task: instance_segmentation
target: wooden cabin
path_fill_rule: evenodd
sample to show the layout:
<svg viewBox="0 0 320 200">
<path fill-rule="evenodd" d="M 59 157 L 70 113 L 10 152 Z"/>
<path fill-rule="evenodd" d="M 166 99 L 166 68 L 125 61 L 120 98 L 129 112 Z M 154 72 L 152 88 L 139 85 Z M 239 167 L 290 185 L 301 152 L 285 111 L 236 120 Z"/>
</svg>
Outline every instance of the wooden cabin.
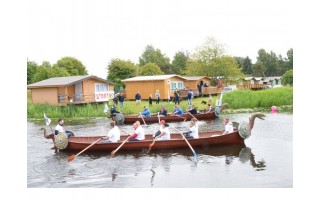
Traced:
<svg viewBox="0 0 320 200">
<path fill-rule="evenodd" d="M 31 96 L 33 104 L 41 104 L 58 105 L 79 104 L 100 102 L 104 102 L 108 101 L 114 97 L 114 85 L 110 82 L 106 80 L 93 75 L 86 75 L 84 76 L 79 76 L 59 77 L 51 78 L 38 82 L 28 85 L 27 88 L 31 90 Z"/>
<path fill-rule="evenodd" d="M 160 98 L 164 100 L 174 96 L 174 91 L 176 90 L 185 89 L 185 81 L 186 79 L 178 75 L 173 74 L 171 75 L 167 75 L 145 76 L 139 76 L 123 80 L 121 81 L 126 84 L 125 91 L 126 95 L 126 99 L 130 100 L 134 100 L 136 95 L 137 91 L 139 91 L 142 99 L 148 99 L 151 93 L 153 99 L 155 99 L 155 94 L 156 90 L 159 90 L 160 94 Z"/>
</svg>

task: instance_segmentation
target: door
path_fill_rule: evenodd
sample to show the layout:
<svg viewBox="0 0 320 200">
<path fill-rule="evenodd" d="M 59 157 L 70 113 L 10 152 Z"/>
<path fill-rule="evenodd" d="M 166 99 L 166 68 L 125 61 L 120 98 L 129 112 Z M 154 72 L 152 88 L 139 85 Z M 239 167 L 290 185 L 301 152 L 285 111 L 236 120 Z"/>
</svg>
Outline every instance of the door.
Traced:
<svg viewBox="0 0 320 200">
<path fill-rule="evenodd" d="M 82 101 L 82 82 L 78 82 L 80 83 L 75 84 L 75 101 Z"/>
</svg>

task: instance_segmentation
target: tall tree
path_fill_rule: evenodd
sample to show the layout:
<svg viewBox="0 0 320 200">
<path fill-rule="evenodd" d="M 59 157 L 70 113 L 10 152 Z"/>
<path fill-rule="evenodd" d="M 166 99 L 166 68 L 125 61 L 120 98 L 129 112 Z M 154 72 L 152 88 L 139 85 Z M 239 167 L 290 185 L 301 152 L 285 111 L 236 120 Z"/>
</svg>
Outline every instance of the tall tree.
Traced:
<svg viewBox="0 0 320 200">
<path fill-rule="evenodd" d="M 288 61 L 288 69 L 293 69 L 293 49 L 291 49 L 293 48 L 289 49 L 287 53 Z"/>
<path fill-rule="evenodd" d="M 33 83 L 32 80 L 36 72 L 38 65 L 36 62 L 32 61 L 27 61 L 27 84 L 29 84 Z"/>
<path fill-rule="evenodd" d="M 251 60 L 248 56 L 244 58 L 243 63 L 242 71 L 243 73 L 248 75 L 252 74 L 252 62 Z"/>
<path fill-rule="evenodd" d="M 57 61 L 57 63 L 53 65 L 62 68 L 63 68 L 72 76 L 82 75 L 86 75 L 88 74 L 85 66 L 80 61 L 75 58 L 71 57 L 64 57 Z"/>
<path fill-rule="evenodd" d="M 134 63 L 129 60 L 122 60 L 117 58 L 113 58 L 115 59 L 112 59 L 107 68 L 108 71 L 107 80 L 109 80 L 115 83 L 119 86 L 124 86 L 124 83 L 121 82 L 121 80 L 133 77 L 136 75 L 136 67 Z"/>
<path fill-rule="evenodd" d="M 158 66 L 154 63 L 147 63 L 147 64 L 139 68 L 139 75 L 144 76 L 162 75 L 165 73 L 162 71 L 161 70 L 159 66 Z"/>
<path fill-rule="evenodd" d="M 178 51 L 174 56 L 172 63 L 172 73 L 175 74 L 184 75 L 185 73 L 186 66 L 187 64 L 188 59 L 189 61 L 189 56 L 188 52 Z"/>
<path fill-rule="evenodd" d="M 147 45 L 144 52 L 139 58 L 139 65 L 142 66 L 143 66 L 149 63 L 154 63 L 158 65 L 162 71 L 166 73 L 167 74 L 172 73 L 171 68 L 170 60 L 166 55 L 161 53 L 161 50 L 157 49 L 156 49 L 151 45 Z"/>
<path fill-rule="evenodd" d="M 245 76 L 241 73 L 241 69 L 238 64 L 235 58 L 228 56 L 222 55 L 225 51 L 223 45 L 218 43 L 217 41 L 212 38 L 207 38 L 206 43 L 196 49 L 195 53 L 191 57 L 191 58 L 187 63 L 186 74 L 193 76 L 201 76 L 218 77 L 223 76 L 225 81 L 230 83 L 235 81 L 240 77 Z"/>
<path fill-rule="evenodd" d="M 252 68 L 253 74 L 251 75 L 258 77 L 264 77 L 265 75 L 266 68 L 262 62 L 259 61 L 257 62 L 253 65 L 252 64 Z"/>
</svg>

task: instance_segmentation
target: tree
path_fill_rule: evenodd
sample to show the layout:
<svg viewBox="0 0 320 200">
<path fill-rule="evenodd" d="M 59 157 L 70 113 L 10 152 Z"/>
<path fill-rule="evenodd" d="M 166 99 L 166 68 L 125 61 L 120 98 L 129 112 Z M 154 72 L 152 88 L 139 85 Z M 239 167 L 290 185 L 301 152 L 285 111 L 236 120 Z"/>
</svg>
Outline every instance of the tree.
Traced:
<svg viewBox="0 0 320 200">
<path fill-rule="evenodd" d="M 32 81 L 33 83 L 41 81 L 49 78 L 48 71 L 48 67 L 40 66 L 38 67 L 37 68 L 36 73 L 34 75 L 32 79 Z"/>
<path fill-rule="evenodd" d="M 29 84 L 33 83 L 32 80 L 36 72 L 38 65 L 36 62 L 32 61 L 27 61 L 27 84 Z"/>
<path fill-rule="evenodd" d="M 287 55 L 288 59 L 288 63 L 287 66 L 288 64 L 288 69 L 293 69 L 293 49 L 292 48 L 288 50 Z"/>
<path fill-rule="evenodd" d="M 243 63 L 242 71 L 244 74 L 248 74 L 248 75 L 252 74 L 252 63 L 251 59 L 247 56 L 248 57 L 244 58 Z"/>
<path fill-rule="evenodd" d="M 65 68 L 61 68 L 57 66 L 52 66 L 54 67 L 49 68 L 47 74 L 49 75 L 47 76 L 51 78 L 54 77 L 65 77 L 70 76 L 70 75 L 66 69 Z"/>
<path fill-rule="evenodd" d="M 75 58 L 71 57 L 64 57 L 57 61 L 57 63 L 53 65 L 57 67 L 63 68 L 72 76 L 82 75 L 86 75 L 88 74 L 85 66 L 80 61 Z"/>
<path fill-rule="evenodd" d="M 136 75 L 136 67 L 134 63 L 129 60 L 123 60 L 116 58 L 114 60 L 113 58 L 107 67 L 108 72 L 107 79 L 115 83 L 119 86 L 124 86 L 124 83 L 121 82 L 121 80 L 133 77 Z"/>
<path fill-rule="evenodd" d="M 160 67 L 153 63 L 147 63 L 147 64 L 139 68 L 139 75 L 144 76 L 162 75 L 165 73 L 162 71 L 161 71 Z"/>
<path fill-rule="evenodd" d="M 171 68 L 170 60 L 164 53 L 163 55 L 159 49 L 153 49 L 155 48 L 151 45 L 147 45 L 144 52 L 139 59 L 139 65 L 142 66 L 143 66 L 149 63 L 154 63 L 158 65 L 162 71 L 166 73 L 166 74 L 171 73 L 172 73 Z"/>
<path fill-rule="evenodd" d="M 196 53 L 194 54 L 193 55 L 193 59 L 198 60 L 205 61 L 203 62 L 208 63 L 215 59 L 216 59 L 224 55 L 225 53 L 225 45 L 220 43 L 212 37 L 207 37 L 204 43 L 196 49 Z"/>
<path fill-rule="evenodd" d="M 288 85 L 286 84 L 293 85 L 293 69 L 286 71 L 282 77 L 281 80 L 283 85 Z"/>
<path fill-rule="evenodd" d="M 189 56 L 187 52 L 179 51 L 174 56 L 172 63 L 172 73 L 175 74 L 184 75 L 185 73 L 186 66 L 187 64 L 188 59 L 189 61 Z"/>
<path fill-rule="evenodd" d="M 265 76 L 264 72 L 266 71 L 266 68 L 262 62 L 259 61 L 257 62 L 253 65 L 252 66 L 253 76 L 259 77 L 263 77 Z"/>
<path fill-rule="evenodd" d="M 191 57 L 191 58 L 187 63 L 186 74 L 192 76 L 200 76 L 219 77 L 223 76 L 224 80 L 229 83 L 236 81 L 240 77 L 244 76 L 235 58 L 228 56 L 223 55 L 224 51 L 223 45 L 219 44 L 217 41 L 212 38 L 209 38 L 205 41 L 208 42 L 202 45 L 202 46 L 197 48 L 195 53 Z"/>
</svg>

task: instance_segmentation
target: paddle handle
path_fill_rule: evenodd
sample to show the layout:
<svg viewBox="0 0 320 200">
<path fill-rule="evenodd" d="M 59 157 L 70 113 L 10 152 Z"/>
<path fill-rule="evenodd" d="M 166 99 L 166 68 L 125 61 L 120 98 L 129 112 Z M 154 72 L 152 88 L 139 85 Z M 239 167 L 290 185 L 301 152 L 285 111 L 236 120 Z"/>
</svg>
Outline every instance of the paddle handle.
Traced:
<svg viewBox="0 0 320 200">
<path fill-rule="evenodd" d="M 172 128 L 178 131 L 182 136 L 183 138 L 186 142 L 192 151 L 195 156 L 196 154 L 196 153 L 190 144 L 181 131 L 175 128 Z"/>
<path fill-rule="evenodd" d="M 94 142 L 84 149 L 74 156 L 76 157 L 91 147 L 97 143 L 101 140 L 102 140 L 102 137 L 100 138 Z"/>
<path fill-rule="evenodd" d="M 141 113 L 140 111 L 140 115 L 145 125 L 146 126 L 147 126 L 142 114 Z"/>
<path fill-rule="evenodd" d="M 191 112 L 185 111 L 189 114 L 198 121 L 198 120 L 195 116 L 190 113 Z"/>
<path fill-rule="evenodd" d="M 128 136 L 124 142 L 115 150 L 110 153 L 113 155 L 124 145 L 124 143 L 128 140 L 130 140 L 128 139 L 132 136 Z"/>
</svg>

